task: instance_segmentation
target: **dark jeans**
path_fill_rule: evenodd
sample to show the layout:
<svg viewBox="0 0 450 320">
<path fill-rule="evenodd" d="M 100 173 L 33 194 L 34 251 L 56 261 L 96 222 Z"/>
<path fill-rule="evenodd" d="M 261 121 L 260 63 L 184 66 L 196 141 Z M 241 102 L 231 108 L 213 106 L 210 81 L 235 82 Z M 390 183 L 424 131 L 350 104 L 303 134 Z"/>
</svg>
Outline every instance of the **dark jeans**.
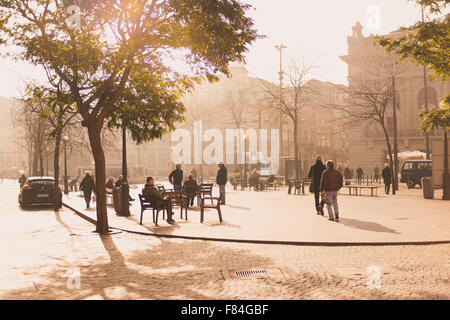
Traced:
<svg viewBox="0 0 450 320">
<path fill-rule="evenodd" d="M 88 192 L 83 191 L 84 197 L 86 203 L 86 207 L 89 207 L 90 206 L 92 191 Z"/>
<path fill-rule="evenodd" d="M 319 211 L 319 205 L 322 206 L 323 209 L 325 202 L 323 199 L 320 201 L 320 193 L 318 192 L 316 192 L 314 193 L 315 197 L 315 206 L 317 211 Z"/>
<path fill-rule="evenodd" d="M 167 219 L 170 220 L 173 213 L 172 208 L 172 203 L 170 199 L 163 199 L 161 205 L 160 204 L 159 209 L 167 209 L 168 215 L 167 214 Z"/>
<path fill-rule="evenodd" d="M 174 191 L 182 191 L 183 188 L 182 185 L 174 185 Z"/>
<path fill-rule="evenodd" d="M 385 182 L 385 190 L 386 194 L 389 194 L 390 188 L 391 183 L 387 184 Z"/>
</svg>

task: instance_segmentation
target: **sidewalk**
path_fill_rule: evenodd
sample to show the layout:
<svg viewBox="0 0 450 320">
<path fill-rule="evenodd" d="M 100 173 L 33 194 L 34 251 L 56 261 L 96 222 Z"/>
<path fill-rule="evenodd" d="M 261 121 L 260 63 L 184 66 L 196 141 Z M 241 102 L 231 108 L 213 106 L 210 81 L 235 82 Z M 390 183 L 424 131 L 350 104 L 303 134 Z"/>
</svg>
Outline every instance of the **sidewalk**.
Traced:
<svg viewBox="0 0 450 320">
<path fill-rule="evenodd" d="M 162 211 L 159 217 L 159 227 L 154 227 L 151 210 L 144 212 L 143 225 L 139 225 L 140 205 L 138 198 L 142 185 L 137 188 L 130 191 L 132 197 L 136 200 L 130 208 L 131 216 L 126 218 L 117 216 L 112 206 L 108 206 L 108 217 L 110 227 L 143 233 L 189 237 L 268 242 L 272 241 L 325 244 L 376 244 L 399 243 L 434 242 L 450 241 L 450 202 L 439 200 L 426 200 L 421 195 L 421 190 L 400 191 L 396 196 L 379 195 L 378 197 L 340 195 L 338 199 L 340 207 L 340 223 L 328 221 L 327 217 L 317 216 L 315 212 L 313 195 L 288 195 L 286 189 L 260 192 L 233 190 L 229 185 L 227 189 L 227 206 L 222 206 L 223 224 L 219 223 L 216 210 L 206 210 L 204 223 L 200 225 L 200 213 L 197 207 L 188 210 L 188 221 L 180 219 L 180 208 L 174 208 L 176 222 L 171 225 L 162 219 Z M 85 210 L 84 200 L 78 192 L 64 197 L 65 204 L 92 219 L 96 220 L 95 204 L 90 210 Z M 213 193 L 218 196 L 218 188 L 214 187 Z"/>
</svg>

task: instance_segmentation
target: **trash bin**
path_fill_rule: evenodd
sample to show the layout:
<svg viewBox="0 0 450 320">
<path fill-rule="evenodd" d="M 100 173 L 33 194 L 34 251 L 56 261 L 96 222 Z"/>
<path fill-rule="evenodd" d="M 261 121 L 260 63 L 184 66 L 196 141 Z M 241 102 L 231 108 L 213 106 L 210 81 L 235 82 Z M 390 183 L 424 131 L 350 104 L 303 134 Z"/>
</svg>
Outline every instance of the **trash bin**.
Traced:
<svg viewBox="0 0 450 320">
<path fill-rule="evenodd" d="M 423 177 L 421 180 L 422 187 L 423 193 L 424 198 L 429 199 L 434 199 L 434 189 L 433 182 L 431 177 Z"/>
</svg>

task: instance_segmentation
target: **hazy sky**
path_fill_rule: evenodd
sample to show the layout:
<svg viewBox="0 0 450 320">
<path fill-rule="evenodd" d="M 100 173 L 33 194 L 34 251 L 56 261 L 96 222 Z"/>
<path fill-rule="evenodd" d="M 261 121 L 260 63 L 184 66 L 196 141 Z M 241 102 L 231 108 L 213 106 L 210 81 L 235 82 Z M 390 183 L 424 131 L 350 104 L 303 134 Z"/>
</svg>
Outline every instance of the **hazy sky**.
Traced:
<svg viewBox="0 0 450 320">
<path fill-rule="evenodd" d="M 279 63 L 279 54 L 274 45 L 282 43 L 288 47 L 284 52 L 284 63 L 293 58 L 300 58 L 304 56 L 307 62 L 319 66 L 312 75 L 319 80 L 345 84 L 347 75 L 346 64 L 339 59 L 339 55 L 345 55 L 347 50 L 347 36 L 352 35 L 352 27 L 358 20 L 363 24 L 363 35 L 388 33 L 403 25 L 410 25 L 421 18 L 420 8 L 413 1 L 401 0 L 243 0 L 255 7 L 250 13 L 254 19 L 257 28 L 266 38 L 257 41 L 251 48 L 247 56 L 248 68 L 251 75 L 273 80 L 278 79 Z M 24 63 L 14 63 L 7 59 L 0 58 L 0 96 L 9 97 L 18 96 L 23 85 L 22 79 L 44 79 L 41 71 Z M 379 20 L 379 29 L 376 28 Z"/>
</svg>

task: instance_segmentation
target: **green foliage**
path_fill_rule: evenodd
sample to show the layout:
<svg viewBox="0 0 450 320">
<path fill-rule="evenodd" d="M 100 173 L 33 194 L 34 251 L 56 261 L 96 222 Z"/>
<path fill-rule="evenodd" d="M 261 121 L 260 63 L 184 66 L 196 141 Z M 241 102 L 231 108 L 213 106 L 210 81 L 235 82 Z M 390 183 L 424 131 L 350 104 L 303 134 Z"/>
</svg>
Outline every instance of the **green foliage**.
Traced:
<svg viewBox="0 0 450 320">
<path fill-rule="evenodd" d="M 435 107 L 427 111 L 422 111 L 420 115 L 421 127 L 420 127 L 423 131 L 427 132 L 438 129 L 441 129 L 445 131 L 450 131 L 450 95 L 446 95 L 441 102 L 440 108 Z"/>
<path fill-rule="evenodd" d="M 397 55 L 402 59 L 410 59 L 413 63 L 425 65 L 434 70 L 433 77 L 443 80 L 450 79 L 450 13 L 445 16 L 425 22 L 419 22 L 410 27 L 403 27 L 398 30 L 400 35 L 392 37 L 378 37 L 376 42 L 388 52 L 391 52 Z M 426 6 L 431 12 L 440 13 L 445 9 L 450 2 L 449 0 L 418 0 L 417 2 Z"/>
<path fill-rule="evenodd" d="M 216 79 L 217 71 L 229 75 L 228 65 L 230 61 L 242 61 L 250 43 L 259 37 L 250 18 L 244 14 L 251 7 L 236 0 L 83 0 L 78 1 L 54 0 L 11 0 L 0 2 L 0 18 L 12 15 L 16 18 L 0 27 L 0 37 L 4 36 L 10 43 L 22 49 L 16 57 L 45 67 L 50 82 L 63 81 L 85 124 L 98 127 L 106 120 L 113 126 L 117 125 L 119 116 L 124 116 L 128 111 L 132 114 L 144 107 L 152 107 L 153 113 L 142 112 L 138 118 L 129 116 L 124 121 L 133 128 L 132 119 L 137 119 L 136 129 L 143 124 L 157 124 L 152 117 L 165 114 L 164 121 L 177 121 L 181 119 L 177 114 L 184 112 L 180 102 L 176 102 L 199 78 Z M 79 28 L 71 28 L 66 20 L 74 17 L 67 11 L 68 5 L 76 3 L 81 7 Z M 190 71 L 183 74 L 171 70 L 172 62 L 181 60 L 190 67 Z M 151 137 L 146 133 L 139 134 L 135 131 L 139 142 Z M 145 89 L 150 97 L 144 104 Z M 173 108 L 172 116 L 168 116 L 168 108 Z M 155 129 L 156 136 L 160 136 L 161 129 Z M 167 123 L 167 127 L 171 127 L 173 123 Z M 144 121 L 143 116 L 151 117 Z M 146 67 L 149 71 L 143 72 Z M 117 108 L 123 111 L 118 113 Z"/>
</svg>

